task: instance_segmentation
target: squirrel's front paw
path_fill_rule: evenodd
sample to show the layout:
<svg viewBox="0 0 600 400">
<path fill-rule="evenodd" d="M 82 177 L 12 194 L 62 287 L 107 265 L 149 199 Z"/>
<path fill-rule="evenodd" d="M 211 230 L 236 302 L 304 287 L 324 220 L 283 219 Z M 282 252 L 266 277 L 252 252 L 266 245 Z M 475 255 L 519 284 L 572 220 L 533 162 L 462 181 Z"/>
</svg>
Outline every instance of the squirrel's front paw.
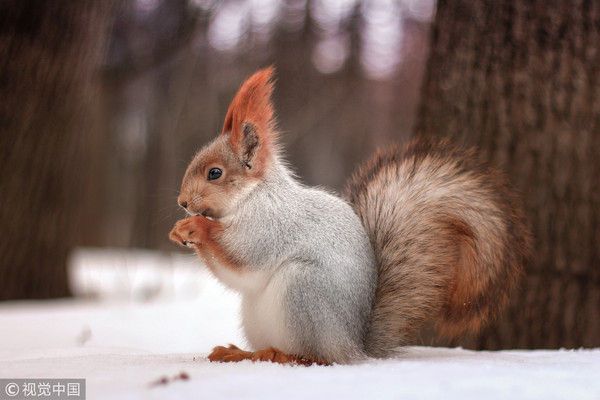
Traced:
<svg viewBox="0 0 600 400">
<path fill-rule="evenodd" d="M 168 237 L 173 241 L 183 246 L 190 247 L 194 247 L 202 244 L 205 229 L 203 221 L 207 218 L 200 216 L 195 216 L 177 222 Z"/>
</svg>

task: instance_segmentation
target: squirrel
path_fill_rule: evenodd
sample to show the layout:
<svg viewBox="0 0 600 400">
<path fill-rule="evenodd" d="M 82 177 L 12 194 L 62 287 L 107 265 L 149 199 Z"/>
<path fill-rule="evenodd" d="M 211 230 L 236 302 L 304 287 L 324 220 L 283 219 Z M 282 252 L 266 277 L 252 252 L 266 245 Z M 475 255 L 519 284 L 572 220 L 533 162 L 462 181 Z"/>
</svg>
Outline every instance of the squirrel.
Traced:
<svg viewBox="0 0 600 400">
<path fill-rule="evenodd" d="M 177 222 L 169 238 L 181 245 L 194 248 L 216 278 L 241 295 L 242 326 L 252 351 L 244 351 L 233 345 L 216 347 L 208 357 L 212 361 L 256 360 L 306 365 L 356 362 L 369 357 L 384 358 L 395 356 L 401 347 L 412 343 L 423 327 L 434 326 L 441 337 L 456 338 L 466 333 L 475 333 L 501 312 L 522 274 L 530 243 L 530 236 L 515 191 L 503 174 L 480 161 L 475 150 L 453 146 L 446 140 L 418 137 L 403 148 L 393 147 L 381 151 L 355 173 L 348 182 L 345 199 L 321 189 L 308 187 L 298 181 L 282 157 L 271 98 L 274 70 L 272 66 L 257 72 L 244 82 L 229 107 L 221 134 L 197 153 L 185 172 L 178 201 L 190 217 Z"/>
</svg>

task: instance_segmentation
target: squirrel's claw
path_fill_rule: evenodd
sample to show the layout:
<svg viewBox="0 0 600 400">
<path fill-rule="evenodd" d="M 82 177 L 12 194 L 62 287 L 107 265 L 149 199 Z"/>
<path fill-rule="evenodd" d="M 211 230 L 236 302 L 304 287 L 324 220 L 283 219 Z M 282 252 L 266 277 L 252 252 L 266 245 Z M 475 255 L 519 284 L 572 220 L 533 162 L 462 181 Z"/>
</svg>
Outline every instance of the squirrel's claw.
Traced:
<svg viewBox="0 0 600 400">
<path fill-rule="evenodd" d="M 195 230 L 190 228 L 189 220 L 179 220 L 170 233 L 169 238 L 174 242 L 185 247 L 193 247 L 198 244 L 196 241 L 190 240 L 190 235 L 194 234 Z"/>
<path fill-rule="evenodd" d="M 189 218 L 177 221 L 169 236 L 171 240 L 184 247 L 197 248 L 202 245 L 206 245 L 210 240 L 210 231 L 221 228 L 219 222 L 207 219 L 206 217 L 200 215 L 198 216 L 193 216 Z"/>
</svg>

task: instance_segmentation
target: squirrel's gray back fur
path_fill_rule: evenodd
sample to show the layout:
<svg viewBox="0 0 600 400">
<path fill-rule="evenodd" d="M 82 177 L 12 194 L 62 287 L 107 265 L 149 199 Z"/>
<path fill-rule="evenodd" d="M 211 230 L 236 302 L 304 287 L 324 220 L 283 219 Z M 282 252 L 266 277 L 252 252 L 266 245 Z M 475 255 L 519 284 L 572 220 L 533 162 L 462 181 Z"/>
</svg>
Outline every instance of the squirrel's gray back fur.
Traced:
<svg viewBox="0 0 600 400">
<path fill-rule="evenodd" d="M 518 279 L 529 248 L 529 235 L 519 208 L 514 189 L 510 188 L 502 175 L 477 159 L 473 150 L 465 150 L 451 146 L 448 142 L 418 138 L 401 150 L 393 148 L 379 154 L 356 173 L 348 183 L 347 197 L 362 221 L 373 246 L 379 270 L 378 284 L 365 346 L 369 355 L 377 357 L 389 356 L 400 346 L 412 343 L 415 335 L 426 323 L 434 324 L 440 334 L 452 338 L 466 332 L 475 332 L 502 309 Z"/>
<path fill-rule="evenodd" d="M 346 363 L 365 356 L 364 340 L 368 326 L 377 277 L 374 254 L 360 221 L 346 201 L 323 190 L 304 186 L 296 181 L 284 165 L 275 161 L 258 185 L 239 206 L 235 218 L 225 229 L 225 243 L 229 240 L 236 243 L 236 252 L 248 269 L 264 272 L 269 275 L 268 281 L 277 281 L 277 286 L 286 288 L 281 297 L 285 327 L 290 343 L 276 343 L 288 352 L 331 362 Z M 253 302 L 252 290 L 241 290 L 243 324 L 252 347 L 277 346 L 272 343 L 260 343 L 253 339 L 252 329 L 258 317 L 251 309 L 260 307 Z M 269 334 L 261 331 L 261 337 Z"/>
</svg>

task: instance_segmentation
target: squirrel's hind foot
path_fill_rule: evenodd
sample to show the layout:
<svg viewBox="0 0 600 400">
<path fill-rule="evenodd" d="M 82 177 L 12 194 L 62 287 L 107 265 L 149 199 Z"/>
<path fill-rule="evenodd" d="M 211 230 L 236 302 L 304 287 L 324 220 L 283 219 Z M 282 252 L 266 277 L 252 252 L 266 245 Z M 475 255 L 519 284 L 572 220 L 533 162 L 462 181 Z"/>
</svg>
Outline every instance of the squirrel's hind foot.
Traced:
<svg viewBox="0 0 600 400">
<path fill-rule="evenodd" d="M 229 345 L 229 347 L 218 346 L 214 348 L 212 352 L 208 357 L 211 362 L 237 362 L 245 360 L 250 360 L 254 362 L 259 361 L 268 361 L 281 364 L 300 365 L 309 366 L 313 364 L 322 365 L 330 365 L 329 363 L 322 361 L 288 354 L 276 348 L 270 348 L 254 352 L 246 351 L 240 349 L 234 345 Z"/>
</svg>

